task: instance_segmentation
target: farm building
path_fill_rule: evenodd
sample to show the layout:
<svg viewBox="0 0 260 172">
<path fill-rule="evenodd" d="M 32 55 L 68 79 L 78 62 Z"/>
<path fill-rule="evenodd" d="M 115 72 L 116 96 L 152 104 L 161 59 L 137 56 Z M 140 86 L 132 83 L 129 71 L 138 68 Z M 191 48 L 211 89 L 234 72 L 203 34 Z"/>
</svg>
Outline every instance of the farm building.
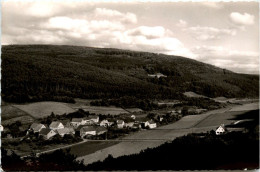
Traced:
<svg viewBox="0 0 260 172">
<path fill-rule="evenodd" d="M 221 124 L 215 131 L 216 135 L 224 134 L 226 132 L 226 128 L 225 128 L 224 124 Z"/>
<path fill-rule="evenodd" d="M 40 132 L 43 128 L 47 128 L 42 124 L 36 123 L 34 123 L 31 125 L 29 130 L 33 131 L 35 133 Z"/>
<path fill-rule="evenodd" d="M 127 122 L 129 123 L 125 123 L 125 127 L 130 128 L 132 128 L 134 126 L 134 122 Z"/>
<path fill-rule="evenodd" d="M 117 120 L 117 127 L 119 128 L 123 128 L 125 126 L 125 122 L 122 120 Z"/>
<path fill-rule="evenodd" d="M 107 132 L 107 129 L 103 127 L 98 126 L 94 128 L 97 130 L 96 131 L 96 135 L 101 135 Z"/>
<path fill-rule="evenodd" d="M 100 126 L 107 127 L 109 127 L 113 125 L 114 123 L 114 122 L 107 120 L 103 120 L 100 122 Z"/>
<path fill-rule="evenodd" d="M 156 78 L 166 77 L 168 76 L 161 74 L 163 73 L 158 73 L 154 74 L 148 74 L 149 77 Z"/>
<path fill-rule="evenodd" d="M 96 135 L 97 132 L 96 131 L 95 127 L 91 126 L 85 126 L 81 128 L 80 131 L 80 135 L 81 137 L 85 137 L 87 135 Z"/>
<path fill-rule="evenodd" d="M 1 124 L 0 126 L 0 131 L 1 133 L 4 129 L 4 128 Z"/>
<path fill-rule="evenodd" d="M 148 126 L 150 129 L 158 127 L 157 126 L 157 125 L 153 120 L 149 120 L 151 121 L 148 121 Z"/>
<path fill-rule="evenodd" d="M 73 127 L 76 128 L 81 125 L 84 125 L 85 123 L 83 119 L 81 118 L 72 118 L 72 121 L 70 122 Z"/>
<path fill-rule="evenodd" d="M 44 139 L 47 140 L 54 136 L 55 134 L 56 136 L 56 132 L 48 128 L 43 128 L 39 133 L 40 136 L 43 136 Z"/>
<path fill-rule="evenodd" d="M 51 130 L 55 130 L 64 128 L 64 126 L 61 122 L 57 121 L 55 121 L 51 123 L 49 127 Z"/>
<path fill-rule="evenodd" d="M 57 129 L 56 133 L 57 131 L 57 135 L 58 134 L 62 137 L 64 137 L 64 135 L 69 134 L 75 134 L 75 132 L 73 128 L 60 128 L 62 129 Z"/>
<path fill-rule="evenodd" d="M 99 121 L 99 116 L 95 115 L 96 116 L 91 116 L 90 118 L 94 123 L 98 123 Z"/>
</svg>

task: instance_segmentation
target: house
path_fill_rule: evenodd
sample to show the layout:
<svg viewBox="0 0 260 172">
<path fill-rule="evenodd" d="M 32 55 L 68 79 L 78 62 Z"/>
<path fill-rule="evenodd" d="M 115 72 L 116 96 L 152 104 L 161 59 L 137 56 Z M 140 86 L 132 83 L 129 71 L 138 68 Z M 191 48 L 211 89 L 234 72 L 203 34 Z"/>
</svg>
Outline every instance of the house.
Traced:
<svg viewBox="0 0 260 172">
<path fill-rule="evenodd" d="M 117 120 L 117 127 L 119 128 L 123 128 L 125 124 L 126 123 L 122 120 Z"/>
<path fill-rule="evenodd" d="M 101 135 L 107 132 L 107 129 L 103 127 L 98 126 L 94 128 L 97 130 L 96 131 L 96 135 Z"/>
<path fill-rule="evenodd" d="M 161 74 L 163 73 L 158 73 L 154 74 L 148 74 L 148 76 L 154 78 L 166 77 L 168 76 Z"/>
<path fill-rule="evenodd" d="M 72 121 L 69 123 L 75 128 L 76 128 L 81 125 L 84 125 L 85 123 L 85 121 L 81 118 L 72 118 Z"/>
<path fill-rule="evenodd" d="M 107 120 L 103 120 L 100 122 L 100 126 L 107 127 L 109 127 L 113 125 L 114 123 L 114 122 Z"/>
<path fill-rule="evenodd" d="M 88 135 L 96 135 L 97 132 L 96 131 L 95 127 L 91 126 L 85 126 L 81 128 L 80 131 L 80 136 L 83 137 L 87 136 Z"/>
<path fill-rule="evenodd" d="M 0 131 L 1 133 L 4 129 L 4 128 L 1 124 L 0 126 Z"/>
<path fill-rule="evenodd" d="M 51 130 L 55 130 L 64 128 L 64 126 L 61 122 L 57 121 L 53 121 L 50 125 L 49 127 Z"/>
<path fill-rule="evenodd" d="M 129 123 L 125 123 L 125 127 L 130 128 L 132 128 L 134 126 L 134 122 L 127 122 Z"/>
<path fill-rule="evenodd" d="M 40 132 L 43 128 L 47 128 L 42 124 L 36 123 L 34 123 L 30 126 L 29 130 L 33 131 L 35 133 Z"/>
<path fill-rule="evenodd" d="M 75 132 L 73 128 L 60 128 L 62 129 L 58 129 L 56 130 L 57 134 L 58 134 L 62 137 L 64 137 L 64 135 L 69 134 L 75 134 Z"/>
<path fill-rule="evenodd" d="M 141 124 L 139 123 L 134 123 L 134 126 L 133 124 L 132 128 L 137 129 L 141 128 Z"/>
<path fill-rule="evenodd" d="M 131 118 L 135 120 L 136 118 L 136 116 L 135 115 L 131 115 Z"/>
<path fill-rule="evenodd" d="M 157 126 L 157 125 L 153 120 L 149 120 L 151 121 L 148 121 L 148 126 L 150 129 L 158 127 Z"/>
<path fill-rule="evenodd" d="M 99 116 L 95 115 L 96 116 L 92 116 L 91 119 L 94 123 L 98 123 L 99 121 Z"/>
<path fill-rule="evenodd" d="M 43 128 L 39 133 L 40 136 L 43 136 L 44 139 L 47 140 L 51 138 L 52 137 L 57 134 L 55 131 L 48 128 Z"/>
<path fill-rule="evenodd" d="M 225 128 L 224 124 L 221 124 L 215 131 L 216 135 L 220 135 L 225 133 L 226 132 L 226 128 Z"/>
</svg>

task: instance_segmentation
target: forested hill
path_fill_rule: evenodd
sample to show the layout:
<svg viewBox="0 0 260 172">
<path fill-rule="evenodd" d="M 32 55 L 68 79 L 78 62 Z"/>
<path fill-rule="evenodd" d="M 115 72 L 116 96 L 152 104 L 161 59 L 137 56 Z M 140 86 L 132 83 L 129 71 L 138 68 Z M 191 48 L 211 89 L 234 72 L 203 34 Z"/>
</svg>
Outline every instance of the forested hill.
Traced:
<svg viewBox="0 0 260 172">
<path fill-rule="evenodd" d="M 57 100 L 68 99 L 77 97 L 82 98 L 113 98 L 125 96 L 134 96 L 138 98 L 159 99 L 172 98 L 174 99 L 182 97 L 182 93 L 186 91 L 191 91 L 211 97 L 225 96 L 226 97 L 258 97 L 259 85 L 259 78 L 255 75 L 251 75 L 239 74 L 210 65 L 183 57 L 125 50 L 94 48 L 89 47 L 69 46 L 43 45 L 9 45 L 2 47 L 2 96 L 3 100 L 11 102 L 23 102 L 45 100 Z M 148 76 L 148 74 L 161 73 L 168 76 L 166 78 L 153 78 Z"/>
</svg>

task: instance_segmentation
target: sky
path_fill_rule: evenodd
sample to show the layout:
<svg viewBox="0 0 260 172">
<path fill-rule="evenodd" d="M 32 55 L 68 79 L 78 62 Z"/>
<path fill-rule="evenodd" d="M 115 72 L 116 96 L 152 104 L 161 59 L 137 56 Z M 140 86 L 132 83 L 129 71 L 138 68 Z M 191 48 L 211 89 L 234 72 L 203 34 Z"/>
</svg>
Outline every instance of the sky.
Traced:
<svg viewBox="0 0 260 172">
<path fill-rule="evenodd" d="M 2 31 L 1 40 L 1 45 L 12 44 L 45 44 L 86 46 L 106 48 L 116 48 L 183 56 L 233 71 L 238 73 L 259 74 L 259 4 L 256 2 L 139 2 L 102 2 L 58 0 L 54 1 L 46 0 L 17 1 L 11 0 L 2 0 L 2 23 L 1 27 Z"/>
</svg>

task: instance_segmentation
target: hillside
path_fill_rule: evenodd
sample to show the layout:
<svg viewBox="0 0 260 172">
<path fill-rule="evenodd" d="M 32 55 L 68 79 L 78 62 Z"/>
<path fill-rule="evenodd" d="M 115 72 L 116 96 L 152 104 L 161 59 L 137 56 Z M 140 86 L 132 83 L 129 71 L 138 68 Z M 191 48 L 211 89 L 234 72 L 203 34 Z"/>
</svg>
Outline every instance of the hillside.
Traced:
<svg viewBox="0 0 260 172">
<path fill-rule="evenodd" d="M 183 98 L 182 93 L 186 91 L 192 91 L 210 97 L 216 97 L 220 96 L 229 97 L 258 97 L 259 87 L 259 76 L 233 73 L 233 72 L 200 62 L 183 57 L 125 50 L 96 48 L 73 46 L 41 45 L 9 45 L 2 47 L 2 97 L 4 101 L 11 102 L 23 102 L 47 100 L 51 100 L 73 102 L 72 98 L 115 98 L 125 96 L 133 96 L 144 99 L 164 99 L 168 98 L 173 99 Z M 148 77 L 148 74 L 153 74 L 160 73 L 167 75 L 167 78 L 154 78 Z"/>
</svg>

